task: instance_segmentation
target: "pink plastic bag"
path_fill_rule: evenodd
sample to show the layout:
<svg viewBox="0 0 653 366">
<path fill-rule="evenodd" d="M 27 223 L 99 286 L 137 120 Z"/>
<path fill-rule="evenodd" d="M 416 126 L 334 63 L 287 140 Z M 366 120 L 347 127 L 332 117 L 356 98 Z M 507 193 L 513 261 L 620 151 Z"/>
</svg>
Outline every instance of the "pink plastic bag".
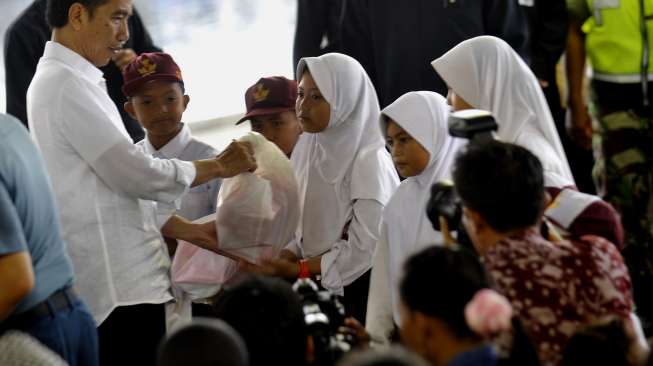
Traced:
<svg viewBox="0 0 653 366">
<path fill-rule="evenodd" d="M 215 218 L 217 227 L 221 255 L 197 247 L 189 243 L 180 241 L 172 265 L 172 280 L 175 287 L 191 295 L 192 299 L 205 298 L 217 293 L 221 286 L 238 272 L 238 263 L 230 258 L 242 260 L 257 264 L 263 259 L 276 257 L 283 248 L 293 237 L 299 221 L 299 202 L 297 182 L 289 160 L 274 144 L 266 140 L 261 134 L 251 132 L 240 140 L 250 142 L 253 148 L 258 167 L 254 173 L 245 173 L 223 181 L 218 195 L 217 214 L 200 219 L 195 222 L 208 222 Z"/>
</svg>

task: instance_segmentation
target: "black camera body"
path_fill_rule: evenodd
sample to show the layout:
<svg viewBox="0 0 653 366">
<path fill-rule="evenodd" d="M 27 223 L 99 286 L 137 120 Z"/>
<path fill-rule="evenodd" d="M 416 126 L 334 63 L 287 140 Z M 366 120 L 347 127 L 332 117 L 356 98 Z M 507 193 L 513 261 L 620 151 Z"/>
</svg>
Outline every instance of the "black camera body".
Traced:
<svg viewBox="0 0 653 366">
<path fill-rule="evenodd" d="M 336 295 L 326 290 L 321 290 L 316 283 L 309 278 L 300 278 L 293 285 L 293 290 L 299 295 L 309 335 L 313 337 L 315 360 L 315 365 L 334 365 L 343 355 L 351 350 L 353 341 L 345 335 L 338 332 L 339 328 L 344 325 L 345 315 L 345 311 L 344 307 Z"/>
<path fill-rule="evenodd" d="M 449 134 L 452 136 L 467 139 L 473 142 L 479 142 L 493 140 L 493 132 L 498 130 L 498 125 L 490 112 L 482 110 L 471 109 L 452 113 L 448 120 Z"/>
<path fill-rule="evenodd" d="M 446 219 L 450 229 L 457 231 L 459 244 L 467 246 L 472 244 L 470 244 L 461 222 L 462 214 L 462 206 L 461 201 L 455 190 L 452 182 L 448 181 L 440 181 L 432 185 L 431 190 L 431 195 L 427 204 L 426 211 L 428 217 L 436 231 L 441 231 L 439 218 L 443 217 Z M 489 111 L 471 109 L 452 113 L 449 118 L 448 123 L 450 136 L 467 139 L 473 144 L 491 141 L 494 139 L 493 132 L 498 130 L 498 125 Z"/>
</svg>

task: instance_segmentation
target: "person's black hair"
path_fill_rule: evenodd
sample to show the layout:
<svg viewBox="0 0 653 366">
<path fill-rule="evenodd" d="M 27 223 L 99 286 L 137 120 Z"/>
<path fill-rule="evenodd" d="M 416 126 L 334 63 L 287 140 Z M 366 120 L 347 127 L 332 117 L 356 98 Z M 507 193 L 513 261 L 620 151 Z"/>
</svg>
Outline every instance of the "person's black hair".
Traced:
<svg viewBox="0 0 653 366">
<path fill-rule="evenodd" d="M 430 246 L 408 258 L 404 265 L 404 274 L 400 284 L 400 291 L 401 299 L 408 309 L 413 312 L 417 311 L 427 316 L 437 318 L 445 323 L 455 336 L 461 338 L 478 338 L 465 322 L 464 309 L 467 304 L 479 290 L 491 286 L 484 268 L 475 255 L 462 248 L 453 249 L 439 246 Z"/>
<path fill-rule="evenodd" d="M 619 319 L 615 319 L 605 324 L 593 325 L 581 329 L 572 336 L 563 350 L 563 355 L 562 366 L 581 365 L 599 365 L 626 366 L 630 365 L 627 357 L 630 341 L 625 333 L 623 320 Z"/>
<path fill-rule="evenodd" d="M 76 3 L 83 5 L 89 12 L 92 17 L 95 10 L 109 1 L 110 0 L 47 0 L 46 13 L 46 18 L 48 25 L 52 28 L 62 28 L 68 24 L 68 16 L 70 7 Z"/>
<path fill-rule="evenodd" d="M 158 352 L 158 366 L 183 366 L 187 365 L 204 366 L 248 366 L 248 353 L 242 337 L 227 323 L 219 319 L 196 318 L 192 323 L 177 330 L 166 339 L 161 342 Z"/>
<path fill-rule="evenodd" d="M 517 145 L 495 141 L 471 144 L 457 156 L 453 174 L 455 187 L 464 205 L 479 213 L 486 222 L 496 231 L 505 232 L 516 229 L 522 229 L 536 224 L 542 214 L 545 200 L 543 170 L 542 165 L 536 156 L 526 149 Z"/>
<path fill-rule="evenodd" d="M 395 346 L 388 349 L 371 349 L 353 352 L 346 356 L 338 362 L 337 366 L 428 366 L 428 363 L 416 354 L 400 346 Z"/>
<path fill-rule="evenodd" d="M 291 285 L 281 279 L 265 277 L 256 275 L 246 275 L 222 290 L 216 299 L 214 307 L 215 315 L 227 322 L 239 332 L 245 341 L 250 355 L 250 365 L 254 366 L 271 365 L 286 365 L 293 366 L 306 364 L 307 339 L 308 333 L 299 297 L 292 289 Z"/>
</svg>

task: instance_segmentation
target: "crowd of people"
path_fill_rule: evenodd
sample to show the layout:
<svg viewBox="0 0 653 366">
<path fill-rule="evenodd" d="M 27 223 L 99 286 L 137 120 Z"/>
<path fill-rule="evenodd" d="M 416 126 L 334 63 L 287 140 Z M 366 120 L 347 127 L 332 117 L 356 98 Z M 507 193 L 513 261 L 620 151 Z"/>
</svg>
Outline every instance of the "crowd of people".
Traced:
<svg viewBox="0 0 653 366">
<path fill-rule="evenodd" d="M 185 295 L 172 285 L 171 264 L 180 240 L 223 255 L 216 221 L 195 221 L 215 213 L 222 180 L 258 171 L 252 144 L 235 140 L 221 152 L 194 137 L 182 117 L 191 99 L 181 70 L 172 56 L 154 45 L 131 0 L 34 0 L 4 35 L 8 115 L 0 115 L 0 364 L 7 365 L 403 365 L 467 366 L 600 364 L 638 366 L 653 365 L 647 337 L 653 336 L 653 236 L 651 110 L 649 94 L 651 7 L 628 2 L 510 0 L 421 2 L 299 0 L 294 56 L 295 79 L 265 74 L 244 92 L 246 112 L 236 123 L 245 122 L 277 147 L 294 172 L 299 202 L 299 223 L 279 254 L 256 263 L 223 261 L 239 270 L 215 295 L 192 304 L 192 321 L 174 322 Z M 448 129 L 452 115 L 474 125 L 480 115 L 497 123 L 493 138 L 455 137 Z M 565 48 L 569 104 L 567 132 L 559 96 L 555 67 Z M 586 54 L 594 69 L 589 106 L 582 87 Z M 586 163 L 592 136 L 596 159 L 596 187 L 592 187 Z M 453 187 L 445 203 L 460 214 L 454 218 L 442 211 L 441 183 Z"/>
</svg>

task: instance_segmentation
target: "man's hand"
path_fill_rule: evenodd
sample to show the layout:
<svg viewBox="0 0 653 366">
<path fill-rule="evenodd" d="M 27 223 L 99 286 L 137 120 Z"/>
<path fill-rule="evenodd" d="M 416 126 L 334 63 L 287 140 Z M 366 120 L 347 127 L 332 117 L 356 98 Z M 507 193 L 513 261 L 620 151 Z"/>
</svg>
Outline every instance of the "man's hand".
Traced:
<svg viewBox="0 0 653 366">
<path fill-rule="evenodd" d="M 161 232 L 164 236 L 189 242 L 204 249 L 216 252 L 218 251 L 218 237 L 215 220 L 201 224 L 196 224 L 174 214 L 164 225 L 161 230 Z"/>
<path fill-rule="evenodd" d="M 567 111 L 566 120 L 566 125 L 570 138 L 583 148 L 588 150 L 592 148 L 592 119 L 588 111 L 586 106 L 570 106 Z"/>
<path fill-rule="evenodd" d="M 361 349 L 365 349 L 369 348 L 371 337 L 363 325 L 356 319 L 352 317 L 344 319 L 344 325 L 338 328 L 338 332 L 347 336 L 354 342 L 354 346 Z"/>
<path fill-rule="evenodd" d="M 199 160 L 193 161 L 196 171 L 196 175 L 194 180 L 191 185 L 193 187 L 217 178 L 229 178 L 248 171 L 252 172 L 256 170 L 257 166 L 255 161 L 253 149 L 249 143 L 243 142 L 233 141 L 225 150 L 216 157 L 212 159 Z"/>
<path fill-rule="evenodd" d="M 131 49 L 127 48 L 119 51 L 111 58 L 115 64 L 121 71 L 133 60 L 137 57 L 136 53 Z"/>
<path fill-rule="evenodd" d="M 257 167 L 252 146 L 247 142 L 240 142 L 234 140 L 226 149 L 215 158 L 215 160 L 218 166 L 218 176 L 224 178 L 232 177 L 244 172 L 251 172 L 255 171 Z"/>
<path fill-rule="evenodd" d="M 191 224 L 193 229 L 190 233 L 189 237 L 187 241 L 202 248 L 212 251 L 216 252 L 219 248 L 218 239 L 218 235 L 215 221 L 205 223 L 201 224 Z"/>
</svg>

